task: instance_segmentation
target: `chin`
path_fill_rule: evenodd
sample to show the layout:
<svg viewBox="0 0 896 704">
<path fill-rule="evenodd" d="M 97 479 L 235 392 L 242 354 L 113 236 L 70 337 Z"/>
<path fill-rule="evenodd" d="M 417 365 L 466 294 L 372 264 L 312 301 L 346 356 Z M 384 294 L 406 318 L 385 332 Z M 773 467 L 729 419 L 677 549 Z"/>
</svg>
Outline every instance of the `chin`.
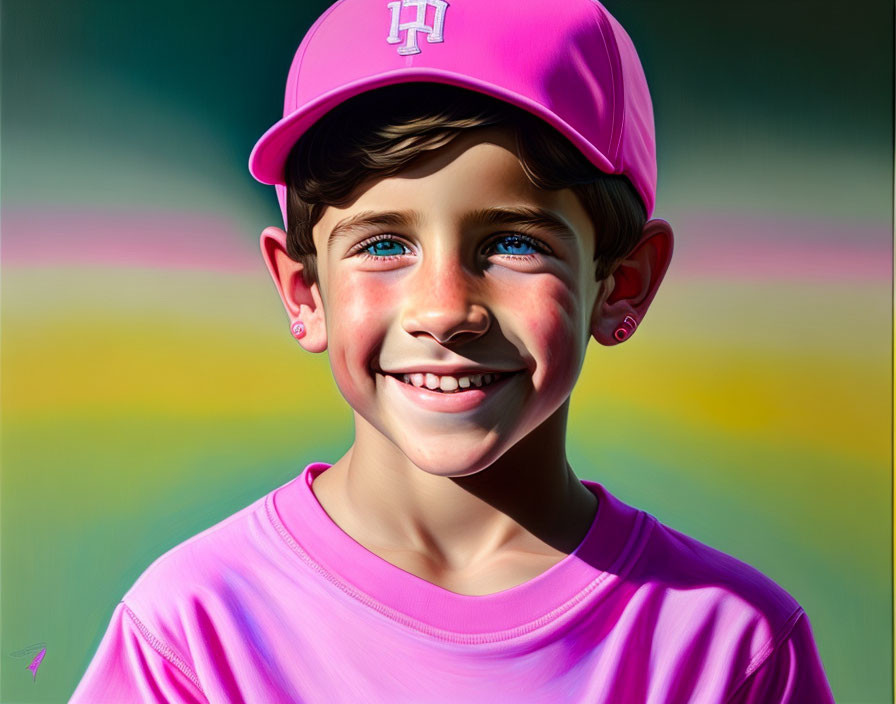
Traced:
<svg viewBox="0 0 896 704">
<path fill-rule="evenodd" d="M 431 447 L 428 451 L 418 448 L 408 449 L 405 454 L 409 461 L 421 470 L 431 475 L 454 478 L 468 476 L 478 473 L 488 468 L 497 460 L 500 455 L 494 452 L 480 451 L 457 452 L 457 442 L 448 443 L 446 447 Z"/>
</svg>

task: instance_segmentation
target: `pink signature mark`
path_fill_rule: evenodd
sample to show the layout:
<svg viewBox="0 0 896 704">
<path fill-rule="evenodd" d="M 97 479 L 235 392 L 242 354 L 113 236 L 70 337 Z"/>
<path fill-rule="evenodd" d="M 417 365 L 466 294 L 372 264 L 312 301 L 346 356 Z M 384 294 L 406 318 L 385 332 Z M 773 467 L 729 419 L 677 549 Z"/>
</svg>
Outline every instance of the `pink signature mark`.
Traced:
<svg viewBox="0 0 896 704">
<path fill-rule="evenodd" d="M 25 668 L 32 672 L 32 679 L 36 682 L 36 673 L 46 653 L 47 649 L 44 642 L 34 644 L 10 654 L 11 657 L 18 658 L 27 657 L 36 652 L 37 654 Z"/>
<path fill-rule="evenodd" d="M 27 667 L 32 673 L 33 677 L 33 681 L 36 681 L 36 673 L 39 666 L 46 652 L 46 647 L 41 649 L 41 650 Z"/>
</svg>

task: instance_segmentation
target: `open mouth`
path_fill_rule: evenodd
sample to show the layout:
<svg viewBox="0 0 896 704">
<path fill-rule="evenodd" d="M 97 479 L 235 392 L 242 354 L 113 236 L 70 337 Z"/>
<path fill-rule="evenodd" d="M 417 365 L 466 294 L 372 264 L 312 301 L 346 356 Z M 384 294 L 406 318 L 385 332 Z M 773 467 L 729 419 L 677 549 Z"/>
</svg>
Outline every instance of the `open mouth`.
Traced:
<svg viewBox="0 0 896 704">
<path fill-rule="evenodd" d="M 520 372 L 495 372 L 480 374 L 453 376 L 440 376 L 429 373 L 397 374 L 386 374 L 407 385 L 433 392 L 449 395 L 487 387 Z"/>
</svg>

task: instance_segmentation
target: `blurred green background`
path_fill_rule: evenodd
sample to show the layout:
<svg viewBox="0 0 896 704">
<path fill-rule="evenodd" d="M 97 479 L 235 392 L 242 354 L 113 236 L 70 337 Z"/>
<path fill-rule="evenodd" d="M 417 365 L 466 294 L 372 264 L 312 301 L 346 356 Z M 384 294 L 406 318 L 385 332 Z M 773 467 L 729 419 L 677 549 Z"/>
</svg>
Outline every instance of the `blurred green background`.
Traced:
<svg viewBox="0 0 896 704">
<path fill-rule="evenodd" d="M 328 3 L 264 1 L 253 3 L 6 0 L 2 5 L 2 78 L 0 152 L 0 356 L 2 589 L 0 593 L 0 702 L 66 702 L 93 655 L 118 599 L 158 555 L 296 476 L 308 462 L 337 460 L 352 441 L 351 415 L 331 379 L 326 357 L 306 354 L 295 343 L 256 246 L 262 228 L 281 222 L 273 190 L 253 182 L 245 167 L 253 142 L 280 116 L 286 71 L 303 33 Z M 573 402 L 568 451 L 575 470 L 676 528 L 758 567 L 792 593 L 806 609 L 838 703 L 892 702 L 892 384 L 893 5 L 883 2 L 607 2 L 639 49 L 654 96 L 660 176 L 656 214 L 674 224 L 676 258 L 639 334 L 615 349 L 592 344 Z M 18 652 L 37 642 L 48 647 L 35 681 Z"/>
</svg>

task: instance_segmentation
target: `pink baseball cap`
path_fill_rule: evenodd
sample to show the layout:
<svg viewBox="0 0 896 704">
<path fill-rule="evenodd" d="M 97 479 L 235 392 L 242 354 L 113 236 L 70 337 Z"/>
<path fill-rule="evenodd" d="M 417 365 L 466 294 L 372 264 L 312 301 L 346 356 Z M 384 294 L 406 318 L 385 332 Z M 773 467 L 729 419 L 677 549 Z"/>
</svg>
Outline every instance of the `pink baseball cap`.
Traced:
<svg viewBox="0 0 896 704">
<path fill-rule="evenodd" d="M 249 157 L 249 171 L 261 183 L 274 185 L 286 223 L 285 163 L 294 144 L 325 113 L 355 95 L 391 84 L 410 82 L 445 83 L 486 94 L 533 113 L 565 135 L 596 166 L 606 173 L 626 175 L 641 197 L 649 218 L 655 203 L 656 167 L 653 109 L 644 73 L 631 39 L 609 12 L 595 0 L 424 0 L 338 0 L 313 24 L 298 47 L 287 78 L 283 118 L 264 133 Z"/>
</svg>

